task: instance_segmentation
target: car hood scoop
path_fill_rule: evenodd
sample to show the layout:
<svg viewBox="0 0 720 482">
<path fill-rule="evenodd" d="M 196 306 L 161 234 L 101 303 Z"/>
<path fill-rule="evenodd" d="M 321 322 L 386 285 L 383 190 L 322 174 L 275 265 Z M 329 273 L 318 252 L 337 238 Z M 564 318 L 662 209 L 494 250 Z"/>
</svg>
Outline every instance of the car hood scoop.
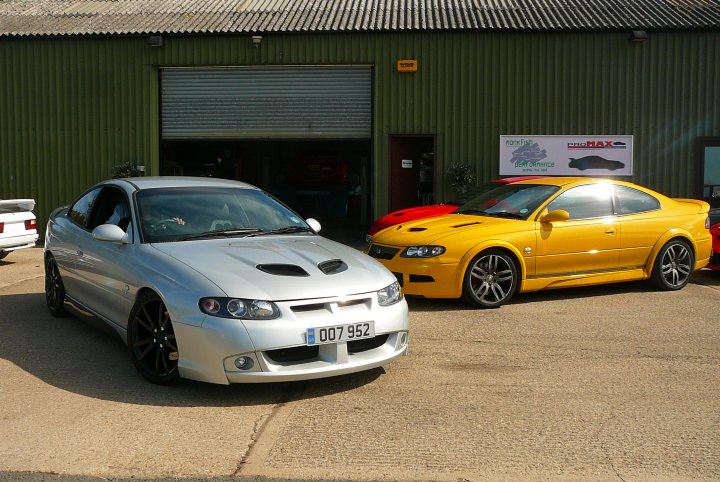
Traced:
<svg viewBox="0 0 720 482">
<path fill-rule="evenodd" d="M 398 247 L 419 245 L 442 244 L 447 237 L 456 236 L 466 236 L 468 232 L 477 230 L 476 236 L 497 235 L 502 232 L 508 232 L 508 230 L 517 229 L 517 220 L 511 219 L 461 214 L 449 214 L 443 216 L 414 221 L 398 225 L 393 229 L 384 230 L 373 237 L 373 242 L 381 245 Z"/>
<path fill-rule="evenodd" d="M 454 225 L 451 227 L 455 228 L 459 228 L 469 226 L 483 224 L 480 222 L 468 222 L 470 223 L 466 223 Z"/>
<path fill-rule="evenodd" d="M 321 263 L 317 266 L 324 274 L 328 275 L 340 273 L 345 271 L 348 269 L 348 265 L 340 259 L 333 259 Z"/>
<path fill-rule="evenodd" d="M 266 273 L 279 276 L 294 276 L 305 277 L 310 275 L 303 269 L 299 266 L 290 264 L 258 264 L 256 268 Z"/>
<path fill-rule="evenodd" d="M 295 299 L 330 297 L 364 293 L 381 289 L 396 280 L 386 269 L 360 251 L 318 236 L 298 235 L 283 235 L 253 238 L 215 239 L 153 244 L 154 248 L 185 264 L 211 281 L 229 296 L 247 298 L 267 299 L 276 301 Z"/>
</svg>

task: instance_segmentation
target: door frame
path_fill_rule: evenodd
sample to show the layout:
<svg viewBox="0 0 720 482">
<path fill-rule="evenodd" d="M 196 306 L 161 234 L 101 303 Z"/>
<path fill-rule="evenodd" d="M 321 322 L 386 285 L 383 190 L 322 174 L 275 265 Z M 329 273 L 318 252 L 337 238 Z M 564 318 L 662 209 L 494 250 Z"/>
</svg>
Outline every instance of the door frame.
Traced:
<svg viewBox="0 0 720 482">
<path fill-rule="evenodd" d="M 399 138 L 407 139 L 416 138 L 432 138 L 434 153 L 434 166 L 433 181 L 436 197 L 433 203 L 439 203 L 437 197 L 439 185 L 438 153 L 437 136 L 436 134 L 424 134 L 420 133 L 416 134 L 396 134 L 390 133 L 387 137 L 387 175 L 388 173 L 386 190 L 387 196 L 387 211 L 391 210 L 392 202 L 392 188 L 393 184 L 392 173 L 392 138 Z"/>
<path fill-rule="evenodd" d="M 720 147 L 720 136 L 704 136 L 696 138 L 695 145 L 695 164 L 696 170 L 695 189 L 695 193 L 698 199 L 702 199 L 710 203 L 712 207 L 720 207 L 720 199 L 714 200 L 711 198 L 704 198 L 704 178 L 705 162 L 704 151 L 706 147 Z"/>
</svg>

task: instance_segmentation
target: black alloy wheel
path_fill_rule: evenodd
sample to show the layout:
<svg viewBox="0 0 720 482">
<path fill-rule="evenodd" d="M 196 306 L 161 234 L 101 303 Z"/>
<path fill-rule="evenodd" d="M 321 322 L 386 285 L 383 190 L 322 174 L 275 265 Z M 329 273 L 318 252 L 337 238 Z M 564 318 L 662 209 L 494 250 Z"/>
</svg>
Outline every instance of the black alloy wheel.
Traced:
<svg viewBox="0 0 720 482">
<path fill-rule="evenodd" d="M 465 274 L 463 284 L 463 299 L 472 306 L 484 308 L 496 308 L 508 302 L 515 293 L 517 285 L 517 269 L 513 260 L 506 254 L 499 250 L 489 250 L 481 253 L 472 260 Z"/>
<path fill-rule="evenodd" d="M 46 303 L 51 314 L 56 317 L 62 317 L 68 315 L 64 306 L 65 296 L 65 291 L 63 282 L 56 261 L 52 255 L 48 253 L 45 259 L 45 293 Z"/>
<path fill-rule="evenodd" d="M 675 239 L 668 242 L 659 252 L 654 265 L 651 279 L 656 286 L 663 290 L 678 290 L 683 288 L 689 281 L 695 266 L 695 261 L 693 251 L 686 241 L 679 239 Z"/>
<path fill-rule="evenodd" d="M 173 325 L 166 307 L 161 298 L 155 292 L 145 292 L 140 296 L 131 312 L 128 327 L 128 345 L 133 363 L 138 371 L 148 380 L 153 383 L 164 385 L 175 383 L 179 380 L 178 360 L 179 356 Z"/>
</svg>

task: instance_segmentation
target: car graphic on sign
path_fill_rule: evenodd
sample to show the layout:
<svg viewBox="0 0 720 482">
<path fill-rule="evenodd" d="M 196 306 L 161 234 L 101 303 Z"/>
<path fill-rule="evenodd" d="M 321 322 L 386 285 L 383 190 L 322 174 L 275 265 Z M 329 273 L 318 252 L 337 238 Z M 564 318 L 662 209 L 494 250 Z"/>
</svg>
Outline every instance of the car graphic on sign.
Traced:
<svg viewBox="0 0 720 482">
<path fill-rule="evenodd" d="M 588 169 L 602 169 L 614 171 L 615 170 L 624 168 L 625 166 L 624 162 L 606 159 L 600 156 L 593 155 L 591 156 L 586 156 L 579 158 L 570 158 L 569 167 L 577 169 L 582 171 Z"/>
</svg>

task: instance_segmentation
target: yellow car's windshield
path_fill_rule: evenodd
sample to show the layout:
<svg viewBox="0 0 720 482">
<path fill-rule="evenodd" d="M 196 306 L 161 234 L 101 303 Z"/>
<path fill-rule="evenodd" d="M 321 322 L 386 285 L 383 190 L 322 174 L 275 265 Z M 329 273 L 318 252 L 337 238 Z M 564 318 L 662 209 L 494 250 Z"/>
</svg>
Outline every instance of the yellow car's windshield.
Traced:
<svg viewBox="0 0 720 482">
<path fill-rule="evenodd" d="M 559 190 L 559 186 L 523 184 L 507 184 L 480 195 L 462 205 L 456 212 L 462 214 L 491 216 L 496 217 L 504 217 L 516 219 L 526 219 L 541 205 Z"/>
</svg>

